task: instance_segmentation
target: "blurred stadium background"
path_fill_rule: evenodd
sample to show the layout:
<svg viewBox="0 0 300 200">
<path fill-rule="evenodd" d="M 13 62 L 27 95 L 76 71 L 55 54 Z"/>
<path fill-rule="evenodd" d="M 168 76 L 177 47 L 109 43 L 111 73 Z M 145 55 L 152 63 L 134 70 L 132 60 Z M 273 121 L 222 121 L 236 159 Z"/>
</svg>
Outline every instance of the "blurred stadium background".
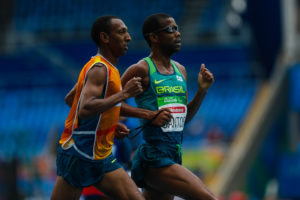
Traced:
<svg viewBox="0 0 300 200">
<path fill-rule="evenodd" d="M 121 73 L 129 66 L 150 53 L 141 33 L 142 23 L 148 15 L 159 12 L 165 12 L 173 16 L 179 25 L 183 42 L 182 50 L 173 57 L 187 67 L 189 96 L 193 98 L 197 85 L 196 75 L 202 62 L 214 73 L 216 81 L 208 93 L 197 115 L 186 127 L 183 149 L 183 164 L 203 179 L 213 191 L 227 200 L 300 199 L 300 70 L 299 56 L 300 29 L 300 0 L 130 0 L 90 1 L 76 0 L 17 0 L 7 1 L 1 0 L 0 5 L 0 134 L 0 200 L 23 199 L 49 199 L 56 178 L 55 151 L 58 139 L 63 129 L 65 119 L 70 109 L 64 104 L 64 97 L 74 84 L 81 68 L 89 58 L 96 54 L 96 47 L 92 42 L 89 35 L 90 27 L 96 17 L 107 14 L 120 16 L 128 26 L 132 39 L 128 53 L 122 56 L 118 65 Z"/>
</svg>

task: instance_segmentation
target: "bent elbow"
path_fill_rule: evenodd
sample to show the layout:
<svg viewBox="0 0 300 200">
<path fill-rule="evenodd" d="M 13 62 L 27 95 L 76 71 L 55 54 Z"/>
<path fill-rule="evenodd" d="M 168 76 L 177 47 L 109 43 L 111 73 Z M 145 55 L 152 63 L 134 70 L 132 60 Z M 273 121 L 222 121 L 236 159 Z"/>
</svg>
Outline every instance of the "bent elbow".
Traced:
<svg viewBox="0 0 300 200">
<path fill-rule="evenodd" d="M 71 107 L 72 103 L 69 96 L 67 96 L 69 95 L 65 96 L 65 103 L 69 106 Z"/>
</svg>

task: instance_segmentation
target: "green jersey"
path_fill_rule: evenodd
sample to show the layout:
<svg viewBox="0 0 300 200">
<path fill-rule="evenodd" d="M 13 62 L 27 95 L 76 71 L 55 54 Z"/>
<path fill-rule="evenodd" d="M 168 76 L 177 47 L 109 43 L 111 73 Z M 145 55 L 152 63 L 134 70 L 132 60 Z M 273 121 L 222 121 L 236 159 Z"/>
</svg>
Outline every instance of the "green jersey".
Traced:
<svg viewBox="0 0 300 200">
<path fill-rule="evenodd" d="M 166 75 L 160 73 L 155 65 L 152 60 L 148 57 L 143 59 L 147 62 L 149 69 L 149 86 L 146 91 L 137 97 L 136 98 L 136 102 L 138 107 L 150 110 L 157 110 L 163 108 L 168 108 L 171 110 L 173 118 L 169 123 L 162 127 L 158 127 L 153 125 L 149 126 L 144 129 L 143 138 L 147 141 L 164 141 L 179 144 L 181 144 L 182 140 L 182 135 L 186 117 L 187 113 L 187 87 L 184 78 L 174 62 L 171 60 L 172 67 L 175 73 Z M 146 120 L 143 120 L 142 123 L 146 123 Z"/>
</svg>

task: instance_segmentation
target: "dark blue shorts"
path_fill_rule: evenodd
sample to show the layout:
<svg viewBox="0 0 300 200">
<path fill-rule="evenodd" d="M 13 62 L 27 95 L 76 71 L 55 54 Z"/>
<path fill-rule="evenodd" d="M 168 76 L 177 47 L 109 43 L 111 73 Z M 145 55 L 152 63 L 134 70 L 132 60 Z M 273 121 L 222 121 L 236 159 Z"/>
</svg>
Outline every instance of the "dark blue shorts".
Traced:
<svg viewBox="0 0 300 200">
<path fill-rule="evenodd" d="M 144 187 L 149 188 L 143 180 L 145 175 L 146 169 L 149 168 L 158 168 L 170 166 L 174 164 L 182 164 L 181 145 L 177 144 L 171 144 L 160 142 L 159 143 L 145 143 L 140 146 L 135 153 L 132 163 L 131 176 L 132 178 L 139 187 Z"/>
<path fill-rule="evenodd" d="M 106 158 L 101 160 L 89 160 L 78 157 L 68 153 L 64 152 L 61 147 L 58 147 L 57 160 L 56 158 L 57 171 L 57 175 L 62 177 L 70 184 L 75 187 L 85 187 L 90 186 L 95 184 L 101 180 L 105 173 L 121 168 L 120 164 L 116 161 L 115 157 L 111 154 Z"/>
</svg>

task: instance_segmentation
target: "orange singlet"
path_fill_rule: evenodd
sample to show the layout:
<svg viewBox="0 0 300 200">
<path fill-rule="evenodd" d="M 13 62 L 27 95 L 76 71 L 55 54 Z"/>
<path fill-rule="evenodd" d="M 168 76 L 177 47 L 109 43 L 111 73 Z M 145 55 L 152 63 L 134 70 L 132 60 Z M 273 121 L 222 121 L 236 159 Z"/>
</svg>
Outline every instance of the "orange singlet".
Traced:
<svg viewBox="0 0 300 200">
<path fill-rule="evenodd" d="M 121 82 L 118 69 L 111 64 L 105 58 L 100 55 L 96 55 L 90 59 L 90 60 L 83 68 L 81 72 L 77 83 L 77 87 L 72 106 L 69 114 L 65 122 L 65 128 L 63 133 L 59 142 L 62 148 L 65 149 L 73 148 L 77 152 L 79 156 L 92 160 L 98 160 L 106 158 L 107 156 L 111 154 L 114 136 L 114 131 L 119 120 L 120 110 L 120 104 L 116 105 L 99 115 L 94 117 L 83 120 L 79 119 L 78 115 L 78 111 L 82 92 L 86 79 L 87 72 L 97 63 L 101 63 L 105 65 L 107 70 L 107 80 L 103 94 L 101 98 L 106 98 L 116 93 L 121 91 Z"/>
</svg>

